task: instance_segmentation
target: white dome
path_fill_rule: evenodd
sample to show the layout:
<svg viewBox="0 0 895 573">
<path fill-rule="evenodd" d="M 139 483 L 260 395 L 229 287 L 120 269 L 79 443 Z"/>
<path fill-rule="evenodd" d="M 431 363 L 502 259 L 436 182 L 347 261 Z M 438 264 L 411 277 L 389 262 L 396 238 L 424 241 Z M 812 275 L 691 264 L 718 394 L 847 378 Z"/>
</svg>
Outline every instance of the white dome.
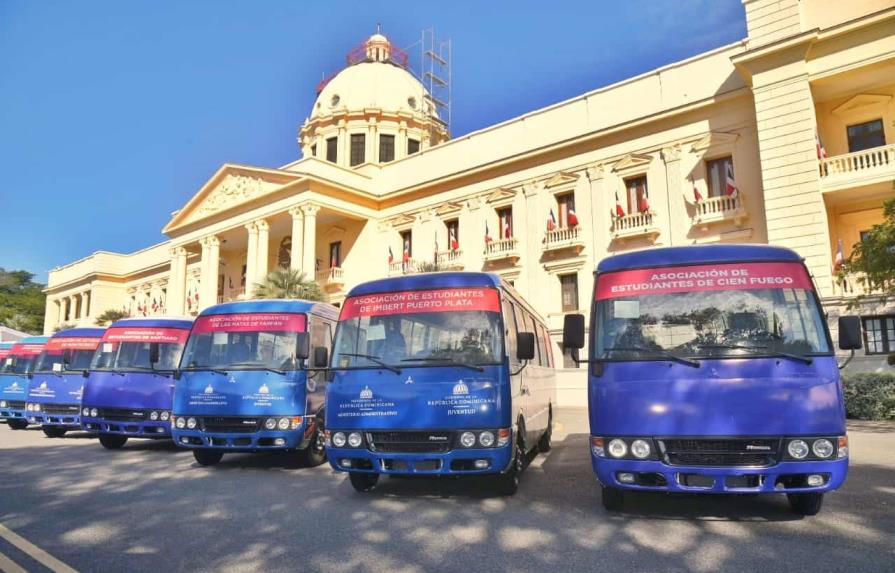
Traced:
<svg viewBox="0 0 895 573">
<path fill-rule="evenodd" d="M 385 62 L 363 62 L 348 67 L 340 72 L 326 84 L 318 96 L 310 115 L 310 119 L 340 111 L 361 111 L 367 108 L 376 108 L 386 112 L 405 112 L 438 117 L 424 87 L 411 73 L 397 65 Z"/>
</svg>

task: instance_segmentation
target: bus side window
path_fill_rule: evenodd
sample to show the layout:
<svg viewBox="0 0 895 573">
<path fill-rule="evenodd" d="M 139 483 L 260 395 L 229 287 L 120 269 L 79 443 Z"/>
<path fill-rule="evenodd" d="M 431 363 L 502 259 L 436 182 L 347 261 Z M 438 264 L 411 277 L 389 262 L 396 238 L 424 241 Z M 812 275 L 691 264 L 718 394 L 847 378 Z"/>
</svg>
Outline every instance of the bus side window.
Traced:
<svg viewBox="0 0 895 573">
<path fill-rule="evenodd" d="M 538 336 L 542 342 L 544 349 L 541 365 L 547 367 L 553 367 L 553 355 L 552 343 L 548 333 L 543 324 L 538 324 Z"/>
<path fill-rule="evenodd" d="M 328 354 L 331 349 L 331 341 L 332 341 L 330 325 L 313 316 L 311 316 L 309 324 L 310 345 L 313 353 L 313 348 L 319 347 L 323 347 L 327 348 Z"/>
<path fill-rule="evenodd" d="M 538 341 L 539 336 L 535 326 L 535 322 L 531 314 L 525 313 L 525 330 L 534 334 L 535 340 L 537 364 L 541 365 L 543 364 L 542 353 L 543 342 Z"/>
<path fill-rule="evenodd" d="M 515 318 L 514 306 L 508 298 L 504 298 L 502 303 L 503 309 L 503 316 L 506 334 L 505 338 L 506 342 L 506 352 L 510 364 L 518 364 L 517 351 L 517 328 Z"/>
</svg>

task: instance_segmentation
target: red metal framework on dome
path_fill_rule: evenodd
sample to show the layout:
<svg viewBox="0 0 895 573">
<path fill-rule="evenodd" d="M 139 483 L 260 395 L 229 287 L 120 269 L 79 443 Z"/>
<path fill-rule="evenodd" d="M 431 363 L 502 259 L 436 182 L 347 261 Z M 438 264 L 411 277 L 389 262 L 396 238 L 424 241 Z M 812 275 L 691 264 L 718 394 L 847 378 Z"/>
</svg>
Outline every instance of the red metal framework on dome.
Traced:
<svg viewBox="0 0 895 573">
<path fill-rule="evenodd" d="M 407 69 L 409 65 L 409 58 L 407 52 L 387 40 L 368 39 L 348 52 L 346 59 L 347 67 L 367 61 L 376 61 L 375 57 L 370 55 L 371 51 L 382 50 L 388 55 L 387 61 L 395 64 L 403 68 Z M 339 70 L 322 79 L 316 86 L 316 92 L 318 96 L 325 87 L 341 70 Z"/>
</svg>

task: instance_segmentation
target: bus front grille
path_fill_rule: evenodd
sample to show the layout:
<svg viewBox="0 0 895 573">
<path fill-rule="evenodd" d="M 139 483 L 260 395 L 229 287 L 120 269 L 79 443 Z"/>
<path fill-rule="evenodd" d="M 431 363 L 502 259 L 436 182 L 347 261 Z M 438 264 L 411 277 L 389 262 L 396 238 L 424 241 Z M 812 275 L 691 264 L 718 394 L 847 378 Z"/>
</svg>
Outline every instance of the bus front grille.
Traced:
<svg viewBox="0 0 895 573">
<path fill-rule="evenodd" d="M 453 443 L 453 433 L 444 431 L 427 432 L 423 431 L 380 431 L 380 432 L 366 432 L 367 442 L 371 450 L 384 453 L 444 453 L 451 450 Z"/>
<path fill-rule="evenodd" d="M 214 416 L 212 417 L 204 417 L 198 418 L 199 427 L 202 431 L 214 433 L 253 433 L 259 431 L 261 427 L 261 420 L 257 418 L 236 417 L 224 416 Z"/>
<path fill-rule="evenodd" d="M 99 408 L 97 417 L 101 419 L 110 421 L 133 422 L 138 422 L 144 420 L 145 416 L 145 412 L 133 409 L 113 408 Z"/>
<path fill-rule="evenodd" d="M 80 411 L 80 408 L 78 404 L 50 404 L 46 403 L 41 405 L 42 411 L 46 414 L 78 415 Z"/>
<path fill-rule="evenodd" d="M 7 402 L 8 408 L 16 410 L 25 410 L 25 401 L 9 400 Z"/>
<path fill-rule="evenodd" d="M 668 465 L 685 466 L 748 467 L 761 467 L 774 465 L 779 458 L 781 440 L 764 438 L 754 439 L 700 439 L 689 438 L 685 439 L 658 439 L 660 452 Z"/>
</svg>

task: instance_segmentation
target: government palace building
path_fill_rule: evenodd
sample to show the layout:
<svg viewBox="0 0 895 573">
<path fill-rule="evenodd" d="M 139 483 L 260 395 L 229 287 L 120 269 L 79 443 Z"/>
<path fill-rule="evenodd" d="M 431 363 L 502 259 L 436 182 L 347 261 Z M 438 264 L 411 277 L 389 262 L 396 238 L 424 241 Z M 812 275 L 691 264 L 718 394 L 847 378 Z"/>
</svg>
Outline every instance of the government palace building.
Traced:
<svg viewBox="0 0 895 573">
<path fill-rule="evenodd" d="M 841 312 L 861 312 L 867 342 L 861 358 L 881 365 L 895 348 L 895 307 L 871 296 L 861 297 L 859 310 L 846 309 L 866 289 L 857 277 L 839 278 L 835 270 L 841 246 L 843 258 L 873 225 L 882 221 L 883 201 L 895 197 L 895 2 L 891 0 L 743 0 L 748 32 L 745 39 L 453 139 L 436 101 L 408 67 L 405 54 L 379 33 L 368 38 L 340 72 L 318 88 L 318 97 L 296 134 L 301 157 L 281 167 L 224 163 L 172 216 L 162 230 L 166 241 L 133 253 L 99 252 L 49 271 L 45 328 L 48 334 L 62 325 L 92 325 L 103 310 L 123 310 L 133 315 L 193 315 L 214 303 L 252 298 L 255 285 L 277 266 L 296 268 L 317 280 L 329 301 L 339 304 L 354 284 L 415 271 L 436 261 L 441 269 L 494 272 L 504 277 L 545 317 L 558 348 L 564 313 L 589 312 L 596 263 L 610 254 L 659 246 L 723 243 L 767 243 L 793 248 L 806 259 L 833 328 Z"/>
</svg>

